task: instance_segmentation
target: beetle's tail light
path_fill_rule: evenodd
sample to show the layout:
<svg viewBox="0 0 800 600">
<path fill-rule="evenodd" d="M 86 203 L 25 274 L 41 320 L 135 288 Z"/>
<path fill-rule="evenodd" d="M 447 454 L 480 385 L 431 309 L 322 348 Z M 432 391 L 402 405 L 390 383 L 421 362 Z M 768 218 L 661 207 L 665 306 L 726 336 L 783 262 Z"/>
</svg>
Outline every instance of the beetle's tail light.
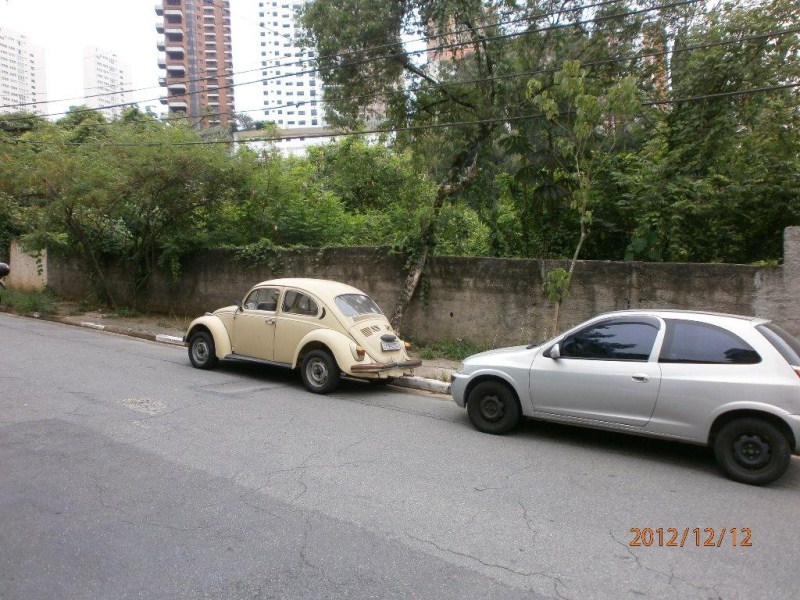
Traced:
<svg viewBox="0 0 800 600">
<path fill-rule="evenodd" d="M 800 367 L 796 366 L 793 366 L 793 368 L 796 374 L 800 377 Z"/>
<path fill-rule="evenodd" d="M 363 361 L 365 357 L 366 353 L 365 349 L 361 346 L 360 345 L 356 347 L 356 359 L 359 361 Z"/>
</svg>

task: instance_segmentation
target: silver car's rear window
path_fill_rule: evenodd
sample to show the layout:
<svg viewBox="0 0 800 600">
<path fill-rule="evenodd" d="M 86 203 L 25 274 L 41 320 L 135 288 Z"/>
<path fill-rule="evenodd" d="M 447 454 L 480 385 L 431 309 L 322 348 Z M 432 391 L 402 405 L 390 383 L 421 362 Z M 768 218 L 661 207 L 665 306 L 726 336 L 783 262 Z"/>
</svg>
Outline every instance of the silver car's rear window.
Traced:
<svg viewBox="0 0 800 600">
<path fill-rule="evenodd" d="M 756 326 L 756 327 L 771 343 L 790 365 L 796 366 L 800 366 L 800 342 L 790 334 L 772 322 Z"/>
<path fill-rule="evenodd" d="M 366 295 L 360 294 L 345 294 L 335 297 L 335 303 L 345 316 L 352 317 L 368 314 L 374 314 L 383 315 L 382 311 L 374 301 Z"/>
</svg>

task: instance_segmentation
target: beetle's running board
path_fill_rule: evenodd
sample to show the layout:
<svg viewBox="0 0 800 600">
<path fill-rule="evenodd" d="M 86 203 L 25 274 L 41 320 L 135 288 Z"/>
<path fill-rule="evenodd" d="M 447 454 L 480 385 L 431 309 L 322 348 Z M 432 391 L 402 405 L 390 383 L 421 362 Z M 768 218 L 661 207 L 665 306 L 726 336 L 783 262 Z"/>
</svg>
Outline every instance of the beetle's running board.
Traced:
<svg viewBox="0 0 800 600">
<path fill-rule="evenodd" d="M 227 360 L 234 361 L 251 363 L 288 368 L 292 368 L 290 363 L 286 363 L 255 358 L 239 354 L 233 353 L 225 356 L 222 360 Z"/>
</svg>

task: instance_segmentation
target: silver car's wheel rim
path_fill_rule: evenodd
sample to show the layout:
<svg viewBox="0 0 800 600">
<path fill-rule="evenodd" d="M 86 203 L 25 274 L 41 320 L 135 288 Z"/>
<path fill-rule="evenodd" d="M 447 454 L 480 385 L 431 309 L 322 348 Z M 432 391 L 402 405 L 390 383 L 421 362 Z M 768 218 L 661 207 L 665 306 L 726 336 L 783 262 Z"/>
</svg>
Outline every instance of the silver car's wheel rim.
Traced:
<svg viewBox="0 0 800 600">
<path fill-rule="evenodd" d="M 504 405 L 497 395 L 486 395 L 481 400 L 479 407 L 481 417 L 489 422 L 497 422 L 503 417 L 504 411 Z"/>
<path fill-rule="evenodd" d="M 321 387 L 327 382 L 328 376 L 328 369 L 324 361 L 315 358 L 311 360 L 307 366 L 306 372 L 309 380 L 314 387 Z"/>
<path fill-rule="evenodd" d="M 749 469 L 758 469 L 767 465 L 770 460 L 770 447 L 769 442 L 757 435 L 743 434 L 736 439 L 733 444 L 734 459 L 741 465 Z"/>
<path fill-rule="evenodd" d="M 200 339 L 202 340 L 198 340 L 193 344 L 192 349 L 193 356 L 196 362 L 201 363 L 206 362 L 209 356 L 209 349 L 208 345 L 205 340 Z"/>
</svg>

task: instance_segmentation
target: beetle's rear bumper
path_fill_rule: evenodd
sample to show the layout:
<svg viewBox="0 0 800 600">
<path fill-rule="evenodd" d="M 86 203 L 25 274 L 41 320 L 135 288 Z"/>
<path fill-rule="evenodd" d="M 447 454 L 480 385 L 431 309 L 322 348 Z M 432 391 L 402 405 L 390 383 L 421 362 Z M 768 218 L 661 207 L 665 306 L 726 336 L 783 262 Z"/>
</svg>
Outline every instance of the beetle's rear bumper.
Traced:
<svg viewBox="0 0 800 600">
<path fill-rule="evenodd" d="M 352 365 L 349 371 L 353 374 L 382 373 L 388 371 L 406 370 L 415 368 L 421 366 L 422 361 L 417 359 L 402 362 L 382 363 L 360 364 Z"/>
</svg>

